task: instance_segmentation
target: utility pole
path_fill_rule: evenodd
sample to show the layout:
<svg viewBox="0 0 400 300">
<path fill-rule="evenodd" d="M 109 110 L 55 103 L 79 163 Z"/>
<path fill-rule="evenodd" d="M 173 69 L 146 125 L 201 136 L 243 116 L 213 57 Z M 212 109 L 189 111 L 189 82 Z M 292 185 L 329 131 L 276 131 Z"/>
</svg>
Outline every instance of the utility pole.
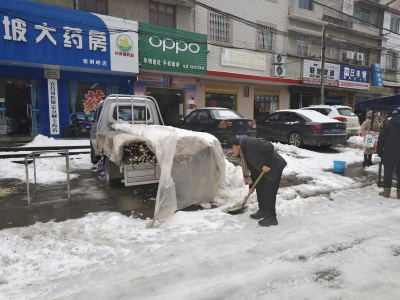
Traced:
<svg viewBox="0 0 400 300">
<path fill-rule="evenodd" d="M 324 92 L 324 85 L 325 67 L 325 58 L 326 40 L 326 35 L 325 26 L 323 26 L 322 33 L 322 39 L 321 58 L 321 97 L 320 104 L 322 104 L 323 105 L 325 101 Z"/>
</svg>

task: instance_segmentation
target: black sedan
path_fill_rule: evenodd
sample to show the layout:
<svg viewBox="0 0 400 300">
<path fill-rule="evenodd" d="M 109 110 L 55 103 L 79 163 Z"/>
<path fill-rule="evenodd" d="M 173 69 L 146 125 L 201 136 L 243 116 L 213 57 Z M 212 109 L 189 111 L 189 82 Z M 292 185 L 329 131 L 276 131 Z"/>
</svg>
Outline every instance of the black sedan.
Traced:
<svg viewBox="0 0 400 300">
<path fill-rule="evenodd" d="M 317 146 L 341 144 L 345 143 L 347 139 L 346 128 L 346 123 L 337 121 L 327 117 L 318 112 L 309 110 L 281 110 L 271 115 L 262 123 L 259 122 L 257 127 L 258 131 L 257 136 L 269 140 L 279 142 L 284 142 L 299 147 L 303 145 L 308 145 Z"/>
<path fill-rule="evenodd" d="M 235 136 L 239 138 L 248 137 L 255 137 L 257 133 L 255 121 L 250 119 L 245 118 L 235 111 L 224 108 L 204 108 L 195 110 L 184 119 L 182 119 L 176 124 L 173 126 L 183 129 L 202 132 L 206 132 L 215 136 L 221 143 L 225 143 L 229 137 Z"/>
</svg>

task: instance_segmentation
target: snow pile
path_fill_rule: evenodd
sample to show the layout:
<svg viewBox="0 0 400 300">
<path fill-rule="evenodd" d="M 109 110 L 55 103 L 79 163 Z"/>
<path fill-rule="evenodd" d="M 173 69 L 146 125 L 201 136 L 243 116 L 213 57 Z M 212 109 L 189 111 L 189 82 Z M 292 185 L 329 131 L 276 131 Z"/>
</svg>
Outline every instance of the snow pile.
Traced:
<svg viewBox="0 0 400 300">
<path fill-rule="evenodd" d="M 101 299 L 273 299 L 398 299 L 400 276 L 398 270 L 400 250 L 400 234 L 397 223 L 400 212 L 400 202 L 396 199 L 376 198 L 377 188 L 367 187 L 361 189 L 333 192 L 330 197 L 316 197 L 287 201 L 278 211 L 291 211 L 278 217 L 279 226 L 264 229 L 246 215 L 229 216 L 216 209 L 193 212 L 179 212 L 157 229 L 143 230 L 145 221 L 127 217 L 117 213 L 103 213 L 89 214 L 85 218 L 57 223 L 39 223 L 28 227 L 0 230 L 0 299 Z"/>
<path fill-rule="evenodd" d="M 351 136 L 347 141 L 348 145 L 349 144 L 360 146 L 364 146 L 364 138 L 360 136 Z"/>
<path fill-rule="evenodd" d="M 22 146 L 20 147 L 43 147 L 58 146 L 62 147 L 63 146 L 89 146 L 91 142 L 87 139 L 83 140 L 71 140 L 55 139 L 51 137 L 50 138 L 42 135 L 39 135 L 35 137 L 33 141 L 29 143 Z"/>
<path fill-rule="evenodd" d="M 64 156 L 59 158 L 52 158 L 36 159 L 36 175 L 37 183 L 44 184 L 52 184 L 58 182 L 65 182 L 67 177 L 66 174 L 66 160 Z M 26 183 L 26 173 L 24 164 L 14 163 L 8 159 L 0 159 L 0 179 L 11 178 L 18 179 Z M 90 161 L 90 156 L 87 154 L 80 154 L 82 155 L 70 156 L 70 178 L 71 179 L 78 177 L 78 174 L 72 174 L 79 170 L 90 170 L 93 166 Z M 28 165 L 30 180 L 30 182 L 34 182 L 34 172 L 33 163 Z M 54 153 L 50 154 L 54 156 Z"/>
</svg>

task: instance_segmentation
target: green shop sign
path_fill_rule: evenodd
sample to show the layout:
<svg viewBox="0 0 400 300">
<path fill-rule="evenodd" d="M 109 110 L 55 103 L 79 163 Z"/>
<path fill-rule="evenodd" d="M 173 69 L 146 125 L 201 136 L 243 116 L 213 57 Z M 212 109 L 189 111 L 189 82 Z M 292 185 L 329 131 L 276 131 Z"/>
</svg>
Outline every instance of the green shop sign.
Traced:
<svg viewBox="0 0 400 300">
<path fill-rule="evenodd" d="M 207 68 L 207 35 L 178 30 L 140 22 L 140 44 L 139 55 L 141 68 L 150 69 L 199 74 L 206 74 Z"/>
</svg>

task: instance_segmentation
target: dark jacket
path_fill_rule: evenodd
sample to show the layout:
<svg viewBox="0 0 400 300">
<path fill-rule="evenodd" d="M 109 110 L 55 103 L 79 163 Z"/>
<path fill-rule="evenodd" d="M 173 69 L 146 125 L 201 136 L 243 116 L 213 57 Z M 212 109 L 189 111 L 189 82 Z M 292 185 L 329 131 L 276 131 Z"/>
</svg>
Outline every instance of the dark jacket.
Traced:
<svg viewBox="0 0 400 300">
<path fill-rule="evenodd" d="M 385 164 L 400 165 L 400 115 L 396 115 L 398 116 L 394 117 L 389 121 L 385 123 L 381 132 L 380 133 L 378 141 L 377 150 L 378 156 L 382 158 L 382 163 Z"/>
<path fill-rule="evenodd" d="M 246 160 L 255 168 L 261 173 L 264 165 L 272 169 L 264 175 L 267 178 L 273 182 L 276 180 L 288 163 L 274 150 L 274 145 L 270 142 L 265 140 L 261 140 L 256 138 L 245 138 L 240 141 L 240 147 L 244 154 Z"/>
</svg>

